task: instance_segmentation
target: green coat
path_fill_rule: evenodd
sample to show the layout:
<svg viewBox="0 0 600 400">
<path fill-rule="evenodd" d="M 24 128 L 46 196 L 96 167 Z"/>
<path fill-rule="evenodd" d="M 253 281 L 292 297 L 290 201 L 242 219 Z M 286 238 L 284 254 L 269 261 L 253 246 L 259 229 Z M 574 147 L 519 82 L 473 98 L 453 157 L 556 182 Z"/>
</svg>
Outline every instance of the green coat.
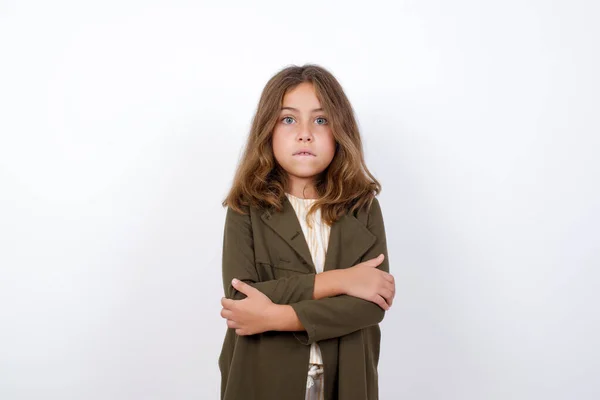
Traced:
<svg viewBox="0 0 600 400">
<path fill-rule="evenodd" d="M 377 304 L 351 296 L 343 295 L 317 300 L 312 299 L 316 270 L 306 241 L 294 209 L 285 195 L 282 211 L 248 208 L 249 215 L 243 215 L 227 208 L 224 231 L 222 263 L 225 294 L 229 299 L 242 299 L 246 297 L 231 286 L 231 280 L 235 277 L 252 285 L 269 297 L 276 304 L 291 304 L 307 332 L 286 332 L 270 331 L 255 335 L 237 336 L 234 329 L 227 329 L 219 360 L 222 400 L 303 400 L 305 396 L 310 344 L 317 341 L 320 347 L 324 364 L 325 400 L 378 400 L 378 376 L 377 369 L 380 351 L 380 323 L 386 314 Z M 374 198 L 369 212 L 363 209 L 355 215 L 346 214 L 332 225 L 324 270 L 348 268 L 383 253 L 385 258 L 378 268 L 390 272 L 383 218 L 378 199 Z"/>
</svg>

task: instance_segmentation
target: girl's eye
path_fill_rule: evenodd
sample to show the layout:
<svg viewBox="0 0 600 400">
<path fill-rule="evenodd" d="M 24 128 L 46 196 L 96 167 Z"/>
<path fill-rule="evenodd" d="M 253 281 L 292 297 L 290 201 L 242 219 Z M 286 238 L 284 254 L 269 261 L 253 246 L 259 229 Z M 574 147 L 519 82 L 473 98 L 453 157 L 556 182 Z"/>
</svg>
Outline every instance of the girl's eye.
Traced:
<svg viewBox="0 0 600 400">
<path fill-rule="evenodd" d="M 281 121 L 285 124 L 289 124 L 293 123 L 290 121 L 294 121 L 294 118 L 288 116 L 281 119 Z M 318 117 L 315 121 L 320 121 L 322 122 L 317 122 L 317 124 L 322 125 L 324 125 L 328 123 L 327 119 L 322 117 Z"/>
</svg>

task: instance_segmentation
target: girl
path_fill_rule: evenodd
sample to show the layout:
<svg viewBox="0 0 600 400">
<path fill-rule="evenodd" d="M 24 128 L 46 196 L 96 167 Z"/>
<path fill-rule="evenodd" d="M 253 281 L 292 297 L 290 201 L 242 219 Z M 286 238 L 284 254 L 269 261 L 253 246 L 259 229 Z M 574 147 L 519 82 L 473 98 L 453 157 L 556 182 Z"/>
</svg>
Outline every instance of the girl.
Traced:
<svg viewBox="0 0 600 400">
<path fill-rule="evenodd" d="M 395 293 L 394 278 L 389 273 L 385 229 L 377 195 L 382 187 L 365 166 L 360 135 L 351 106 L 339 83 L 330 72 L 316 65 L 286 67 L 270 79 L 263 90 L 243 155 L 231 189 L 222 205 L 227 207 L 224 232 L 222 266 L 225 295 L 221 314 L 228 326 L 219 360 L 222 377 L 221 400 L 378 399 L 378 379 L 377 368 L 380 351 L 380 323 L 392 304 Z"/>
</svg>

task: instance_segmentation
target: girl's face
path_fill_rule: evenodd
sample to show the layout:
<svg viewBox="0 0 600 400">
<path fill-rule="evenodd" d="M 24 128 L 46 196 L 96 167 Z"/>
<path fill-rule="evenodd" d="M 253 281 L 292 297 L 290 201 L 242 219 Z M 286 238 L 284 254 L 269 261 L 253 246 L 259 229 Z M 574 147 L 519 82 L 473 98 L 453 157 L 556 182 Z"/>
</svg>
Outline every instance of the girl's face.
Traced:
<svg viewBox="0 0 600 400">
<path fill-rule="evenodd" d="M 335 141 L 327 117 L 321 109 L 321 105 L 315 93 L 312 83 L 304 82 L 287 92 L 284 96 L 280 113 L 272 135 L 272 145 L 275 159 L 288 174 L 290 186 L 286 191 L 298 197 L 302 197 L 304 187 L 312 188 L 315 178 L 328 167 L 335 154 Z M 310 190 L 311 196 L 305 193 L 307 197 L 314 197 L 314 191 Z"/>
</svg>

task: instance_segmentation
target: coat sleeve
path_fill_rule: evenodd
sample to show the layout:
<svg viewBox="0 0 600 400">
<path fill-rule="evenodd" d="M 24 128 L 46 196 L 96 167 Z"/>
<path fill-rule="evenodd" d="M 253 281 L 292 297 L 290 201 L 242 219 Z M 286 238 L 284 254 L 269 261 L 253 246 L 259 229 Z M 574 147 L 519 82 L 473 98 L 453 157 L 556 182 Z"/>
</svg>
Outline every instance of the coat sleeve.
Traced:
<svg viewBox="0 0 600 400">
<path fill-rule="evenodd" d="M 226 214 L 223 240 L 222 271 L 225 297 L 239 301 L 247 296 L 236 290 L 231 283 L 233 277 L 243 281 L 264 293 L 274 304 L 289 304 L 305 300 L 313 300 L 315 274 L 305 274 L 274 280 L 260 282 L 255 264 L 253 235 L 249 210 L 243 210 L 249 213 L 245 215 L 236 212 L 228 207 Z"/>
<path fill-rule="evenodd" d="M 381 322 L 386 312 L 375 303 L 347 295 L 340 295 L 333 297 L 315 300 L 306 300 L 291 304 L 306 331 L 293 333 L 302 344 L 311 344 L 318 341 L 342 336 Z M 389 273 L 389 261 L 387 249 L 385 230 L 382 212 L 377 198 L 374 198 L 368 215 L 367 227 L 376 237 L 375 243 L 363 256 L 360 261 L 371 259 L 383 253 L 385 256 L 384 260 L 377 268 Z"/>
</svg>

